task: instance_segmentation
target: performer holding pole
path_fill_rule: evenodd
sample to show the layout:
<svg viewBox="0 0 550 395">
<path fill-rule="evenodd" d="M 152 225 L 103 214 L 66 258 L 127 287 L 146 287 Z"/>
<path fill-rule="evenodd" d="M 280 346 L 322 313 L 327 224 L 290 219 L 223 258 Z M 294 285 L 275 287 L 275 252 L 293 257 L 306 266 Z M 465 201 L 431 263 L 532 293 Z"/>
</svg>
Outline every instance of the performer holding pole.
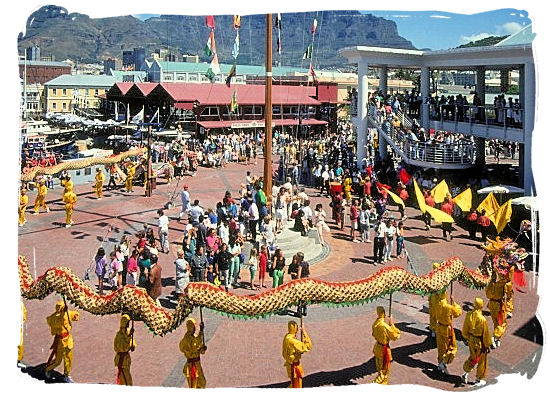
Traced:
<svg viewBox="0 0 550 395">
<path fill-rule="evenodd" d="M 429 324 L 429 328 L 431 332 L 431 337 L 434 338 L 436 337 L 437 323 L 437 307 L 439 302 L 442 298 L 442 294 L 438 292 L 435 292 L 429 295 L 429 317 L 430 321 Z M 433 270 L 440 268 L 440 263 L 433 263 Z"/>
<path fill-rule="evenodd" d="M 50 328 L 51 334 L 55 336 L 51 348 L 52 352 L 46 364 L 45 371 L 46 378 L 51 379 L 52 376 L 51 371 L 55 369 L 63 360 L 64 364 L 64 371 L 65 381 L 69 382 L 73 382 L 70 376 L 73 360 L 73 339 L 70 332 L 72 328 L 72 322 L 80 320 L 78 311 L 69 311 L 64 301 L 58 301 L 55 306 L 55 312 L 51 315 L 47 317 L 47 323 Z"/>
<path fill-rule="evenodd" d="M 19 226 L 22 226 L 27 222 L 25 217 L 25 213 L 28 203 L 29 198 L 24 187 L 22 187 L 20 191 L 19 202 L 18 212 L 19 218 Z"/>
<path fill-rule="evenodd" d="M 375 358 L 378 374 L 373 383 L 388 385 L 390 367 L 390 363 L 392 360 L 391 350 L 389 344 L 390 341 L 397 340 L 400 336 L 400 331 L 394 324 L 392 316 L 389 316 L 389 325 L 385 321 L 385 309 L 381 306 L 377 306 L 377 318 L 372 327 L 372 335 L 376 341 L 373 350 Z M 390 312 L 391 310 L 391 294 L 390 296 Z"/>
<path fill-rule="evenodd" d="M 457 346 L 455 334 L 452 324 L 452 320 L 459 317 L 462 312 L 462 308 L 455 302 L 451 290 L 450 305 L 447 301 L 447 296 L 445 291 L 441 292 L 442 298 L 437 306 L 436 311 L 437 324 L 436 337 L 438 356 L 438 370 L 442 371 L 444 374 L 448 375 L 447 365 L 451 363 L 454 359 L 457 351 Z"/>
<path fill-rule="evenodd" d="M 65 227 L 69 228 L 74 223 L 72 219 L 72 215 L 74 208 L 74 206 L 77 200 L 77 196 L 73 191 L 71 187 L 63 196 L 62 199 L 65 204 L 66 218 L 66 223 Z"/>
<path fill-rule="evenodd" d="M 27 310 L 23 302 L 21 302 L 21 307 L 22 317 L 20 336 L 20 343 L 18 346 L 18 352 L 17 367 L 24 369 L 26 366 L 22 361 L 24 353 L 24 344 L 23 340 L 24 324 L 26 322 L 27 318 Z"/>
<path fill-rule="evenodd" d="M 39 181 L 38 191 L 34 206 L 34 211 L 33 215 L 37 215 L 39 212 L 39 208 L 42 207 L 46 212 L 50 211 L 45 202 L 46 195 L 48 190 L 45 184 L 44 178 Z"/>
<path fill-rule="evenodd" d="M 304 328 L 302 318 L 301 321 L 301 341 L 295 338 L 298 330 L 298 324 L 294 321 L 288 321 L 288 331 L 283 340 L 282 349 L 282 353 L 290 382 L 289 388 L 302 388 L 303 368 L 300 361 L 301 355 L 311 350 L 312 346 L 311 340 Z"/>
<path fill-rule="evenodd" d="M 95 192 L 97 196 L 97 200 L 98 200 L 102 199 L 103 195 L 103 185 L 105 180 L 105 176 L 102 171 L 103 170 L 99 167 L 96 168 L 95 184 L 94 186 Z"/>
<path fill-rule="evenodd" d="M 198 335 L 195 335 L 196 329 L 196 320 L 190 317 L 186 322 L 187 331 L 179 344 L 180 351 L 184 354 L 187 359 L 183 369 L 183 373 L 186 378 L 189 388 L 206 388 L 206 382 L 200 361 L 200 354 L 204 354 L 206 352 L 207 348 L 204 342 L 204 324 L 201 320 L 200 329 Z"/>
<path fill-rule="evenodd" d="M 115 353 L 114 363 L 117 368 L 116 384 L 123 385 L 132 386 L 133 382 L 130 369 L 131 363 L 130 351 L 134 351 L 136 344 L 134 338 L 134 326 L 133 328 L 134 321 L 126 314 L 122 314 L 120 321 L 120 327 L 114 339 L 114 349 Z M 132 326 L 130 329 L 128 327 L 131 320 Z"/>
<path fill-rule="evenodd" d="M 485 290 L 486 295 L 489 299 L 487 306 L 490 312 L 494 327 L 492 342 L 491 348 L 495 348 L 500 346 L 500 340 L 504 333 L 507 327 L 506 300 L 505 302 L 506 295 L 505 288 L 508 280 L 506 276 L 498 274 L 494 271 L 493 271 L 491 280 Z"/>
<path fill-rule="evenodd" d="M 464 373 L 462 376 L 463 383 L 468 383 L 468 375 L 477 364 L 476 381 L 474 384 L 480 386 L 485 384 L 485 379 L 487 371 L 487 355 L 490 351 L 491 341 L 491 336 L 488 328 L 487 321 L 482 312 L 483 302 L 482 298 L 476 298 L 474 302 L 474 310 L 468 312 L 465 318 L 462 330 L 462 334 L 468 343 L 470 354 L 469 358 L 465 361 L 463 367 Z"/>
</svg>

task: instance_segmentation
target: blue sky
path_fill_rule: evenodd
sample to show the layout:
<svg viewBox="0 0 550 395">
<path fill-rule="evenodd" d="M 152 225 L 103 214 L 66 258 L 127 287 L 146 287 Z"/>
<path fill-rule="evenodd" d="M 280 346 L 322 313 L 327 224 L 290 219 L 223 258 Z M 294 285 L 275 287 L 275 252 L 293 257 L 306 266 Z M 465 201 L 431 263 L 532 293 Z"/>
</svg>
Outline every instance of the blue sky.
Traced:
<svg viewBox="0 0 550 395">
<path fill-rule="evenodd" d="M 465 43 L 493 35 L 502 36 L 512 34 L 531 23 L 527 12 L 514 9 L 502 9 L 470 15 L 431 11 L 361 11 L 365 13 L 370 13 L 396 22 L 399 34 L 403 37 L 411 41 L 413 45 L 419 49 L 428 48 L 433 50 L 453 48 Z"/>
<path fill-rule="evenodd" d="M 360 11 L 364 13 L 368 13 L 388 19 L 396 22 L 399 34 L 412 42 L 417 49 L 429 48 L 433 50 L 453 48 L 465 43 L 493 35 L 499 36 L 512 34 L 531 23 L 526 11 L 514 9 L 503 9 L 469 15 L 435 11 Z M 159 14 L 141 14 L 134 16 L 143 20 Z"/>
</svg>

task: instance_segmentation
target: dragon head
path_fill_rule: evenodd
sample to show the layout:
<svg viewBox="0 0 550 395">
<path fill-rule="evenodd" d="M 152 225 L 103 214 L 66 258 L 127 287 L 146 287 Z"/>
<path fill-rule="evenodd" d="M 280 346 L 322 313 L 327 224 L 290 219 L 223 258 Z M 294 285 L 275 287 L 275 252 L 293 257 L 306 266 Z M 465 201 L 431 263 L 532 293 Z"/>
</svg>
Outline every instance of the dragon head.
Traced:
<svg viewBox="0 0 550 395">
<path fill-rule="evenodd" d="M 518 248 L 517 244 L 509 238 L 501 239 L 497 236 L 495 240 L 487 238 L 487 242 L 482 247 L 485 251 L 484 261 L 490 264 L 495 272 L 501 275 L 505 276 L 509 275 L 510 270 L 514 269 L 522 272 L 524 269 L 523 263 L 528 254 L 524 248 Z"/>
</svg>

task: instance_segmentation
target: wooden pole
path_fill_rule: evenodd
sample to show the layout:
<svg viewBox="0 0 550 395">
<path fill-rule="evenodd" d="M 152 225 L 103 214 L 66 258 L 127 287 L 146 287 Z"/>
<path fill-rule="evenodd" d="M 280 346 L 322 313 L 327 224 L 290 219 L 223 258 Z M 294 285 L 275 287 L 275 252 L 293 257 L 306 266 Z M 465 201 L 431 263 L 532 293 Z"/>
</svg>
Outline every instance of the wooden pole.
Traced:
<svg viewBox="0 0 550 395">
<path fill-rule="evenodd" d="M 265 105 L 265 127 L 264 150 L 264 178 L 263 189 L 266 196 L 266 202 L 268 206 L 271 206 L 272 196 L 271 197 L 272 185 L 272 171 L 271 162 L 272 140 L 272 74 L 272 14 L 266 14 L 266 72 Z"/>
<path fill-rule="evenodd" d="M 390 293 L 389 304 L 389 312 L 388 317 L 391 317 L 392 303 L 392 297 L 393 293 Z"/>
</svg>

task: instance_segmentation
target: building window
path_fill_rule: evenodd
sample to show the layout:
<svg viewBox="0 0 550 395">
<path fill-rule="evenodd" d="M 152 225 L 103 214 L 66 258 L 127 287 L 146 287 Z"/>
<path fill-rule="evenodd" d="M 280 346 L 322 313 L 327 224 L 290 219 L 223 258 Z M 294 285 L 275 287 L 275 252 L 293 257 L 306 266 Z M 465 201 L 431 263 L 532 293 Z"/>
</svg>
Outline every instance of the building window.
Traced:
<svg viewBox="0 0 550 395">
<path fill-rule="evenodd" d="M 243 82 L 243 78 L 241 77 L 236 77 L 235 79 L 235 83 L 241 83 Z"/>
<path fill-rule="evenodd" d="M 196 82 L 197 80 L 197 76 L 195 75 L 190 75 L 189 78 L 190 83 L 191 81 Z"/>
<path fill-rule="evenodd" d="M 95 89 L 95 95 L 98 96 L 99 94 L 99 89 Z"/>
<path fill-rule="evenodd" d="M 167 81 L 171 81 L 172 79 L 172 77 L 167 75 L 166 77 L 165 75 L 165 80 Z"/>
<path fill-rule="evenodd" d="M 67 89 L 65 88 L 63 88 L 62 92 L 63 96 L 66 96 L 67 94 Z"/>
<path fill-rule="evenodd" d="M 81 175 L 81 171 L 80 170 L 76 170 L 75 174 L 76 176 L 80 176 Z"/>
<path fill-rule="evenodd" d="M 62 105 L 63 110 L 66 110 L 67 106 L 67 103 L 65 102 L 63 102 Z"/>
<path fill-rule="evenodd" d="M 54 88 L 52 90 L 52 95 L 57 95 L 57 90 L 58 89 Z"/>
<path fill-rule="evenodd" d="M 91 175 L 91 167 L 88 167 L 84 169 L 84 175 Z"/>
<path fill-rule="evenodd" d="M 185 76 L 179 76 L 177 77 L 178 81 L 185 81 Z"/>
<path fill-rule="evenodd" d="M 56 110 L 57 106 L 55 102 L 51 104 L 53 105 L 52 106 L 53 110 Z"/>
</svg>

